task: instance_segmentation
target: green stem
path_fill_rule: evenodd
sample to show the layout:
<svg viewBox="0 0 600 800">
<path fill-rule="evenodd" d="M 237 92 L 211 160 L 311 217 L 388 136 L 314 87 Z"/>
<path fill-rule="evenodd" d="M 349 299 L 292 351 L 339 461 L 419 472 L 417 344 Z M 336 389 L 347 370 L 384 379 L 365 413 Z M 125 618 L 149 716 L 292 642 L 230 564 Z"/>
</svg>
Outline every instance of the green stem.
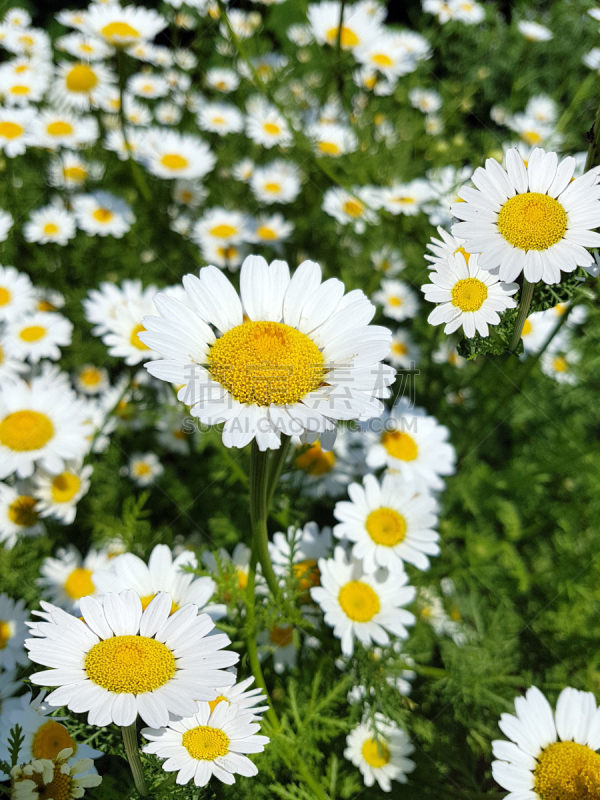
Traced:
<svg viewBox="0 0 600 800">
<path fill-rule="evenodd" d="M 592 168 L 600 163 L 600 103 L 597 109 L 596 114 L 591 132 L 592 136 L 589 147 L 586 161 L 584 169 L 584 173 L 588 171 Z"/>
<path fill-rule="evenodd" d="M 254 438 L 251 447 L 250 474 L 250 513 L 253 541 L 253 548 L 256 552 L 263 574 L 274 597 L 279 599 L 281 594 L 277 577 L 273 569 L 268 549 L 268 535 L 267 524 L 269 489 L 271 498 L 275 489 L 269 485 L 269 451 L 260 451 Z"/>
<path fill-rule="evenodd" d="M 130 765 L 136 788 L 141 797 L 147 797 L 148 793 L 138 748 L 138 738 L 135 720 L 131 725 L 121 727 L 122 734 L 126 755 Z"/>
<path fill-rule="evenodd" d="M 152 195 L 141 169 L 131 155 L 131 151 L 127 137 L 127 122 L 125 117 L 124 104 L 124 97 L 126 85 L 126 79 L 125 52 L 121 49 L 117 49 L 117 56 L 118 79 L 119 91 L 119 117 L 125 150 L 126 150 L 131 173 L 133 180 L 144 200 L 148 202 L 152 201 Z"/>
<path fill-rule="evenodd" d="M 273 453 L 269 470 L 266 501 L 267 505 L 267 514 L 271 507 L 274 494 L 285 463 L 290 446 L 291 441 L 291 437 L 285 434 L 281 434 L 281 445 L 279 449 Z"/>
<path fill-rule="evenodd" d="M 521 339 L 522 331 L 526 320 L 529 314 L 535 283 L 529 283 L 525 277 L 523 277 L 523 285 L 521 290 L 521 294 L 519 306 L 512 338 L 509 347 L 509 351 L 515 353 Z"/>
</svg>

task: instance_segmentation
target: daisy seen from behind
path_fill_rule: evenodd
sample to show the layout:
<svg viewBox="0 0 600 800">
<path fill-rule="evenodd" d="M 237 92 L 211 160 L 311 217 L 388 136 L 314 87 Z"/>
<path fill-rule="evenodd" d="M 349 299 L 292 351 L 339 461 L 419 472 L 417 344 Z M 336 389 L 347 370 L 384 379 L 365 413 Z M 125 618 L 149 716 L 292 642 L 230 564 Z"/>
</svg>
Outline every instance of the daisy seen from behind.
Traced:
<svg viewBox="0 0 600 800">
<path fill-rule="evenodd" d="M 25 641 L 31 660 L 50 668 L 30 676 L 33 684 L 58 687 L 46 699 L 51 706 L 66 706 L 79 713 L 88 712 L 88 724 L 102 726 L 112 723 L 123 726 L 132 725 L 138 715 L 148 724 L 158 728 L 169 723 L 169 713 L 185 717 L 198 711 L 197 700 L 211 700 L 216 698 L 215 687 L 231 685 L 236 677 L 223 669 L 237 663 L 238 653 L 222 650 L 231 642 L 225 634 L 206 635 L 215 627 L 208 614 L 199 615 L 196 605 L 186 605 L 170 616 L 172 601 L 168 594 L 160 592 L 143 612 L 140 598 L 133 590 L 118 594 L 107 594 L 100 601 L 90 596 L 81 600 L 82 620 L 52 606 L 37 614 L 43 621 L 30 623 L 34 637 Z"/>
</svg>

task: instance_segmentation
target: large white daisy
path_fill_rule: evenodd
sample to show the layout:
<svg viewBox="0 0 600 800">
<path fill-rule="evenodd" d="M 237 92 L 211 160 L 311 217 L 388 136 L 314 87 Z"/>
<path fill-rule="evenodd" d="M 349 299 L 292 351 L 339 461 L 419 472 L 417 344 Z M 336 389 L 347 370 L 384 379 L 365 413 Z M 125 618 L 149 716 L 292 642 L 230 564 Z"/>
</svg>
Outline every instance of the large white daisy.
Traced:
<svg viewBox="0 0 600 800">
<path fill-rule="evenodd" d="M 470 253 L 480 253 L 479 265 L 488 270 L 498 269 L 500 280 L 512 281 L 522 272 L 529 282 L 543 281 L 550 285 L 560 281 L 561 272 L 572 272 L 578 266 L 591 266 L 593 257 L 586 248 L 600 246 L 600 233 L 591 231 L 600 225 L 600 186 L 596 172 L 591 171 L 572 181 L 576 160 L 569 156 L 559 163 L 556 153 L 547 153 L 541 148 L 535 148 L 526 165 L 517 149 L 508 150 L 504 168 L 494 158 L 487 159 L 485 168 L 478 168 L 471 178 L 477 188 L 466 186 L 458 192 L 463 201 L 452 204 L 452 213 L 462 221 L 452 226 L 452 232 L 465 240 L 464 248 Z"/>
<path fill-rule="evenodd" d="M 33 674 L 29 680 L 38 685 L 58 687 L 46 699 L 54 707 L 67 706 L 78 714 L 87 711 L 89 724 L 103 726 L 113 723 L 123 726 L 131 725 L 139 715 L 147 724 L 158 727 L 168 724 L 170 714 L 188 716 L 198 711 L 198 700 L 216 700 L 215 688 L 234 684 L 235 676 L 223 669 L 237 663 L 238 653 L 223 650 L 230 642 L 225 634 L 206 635 L 215 627 L 208 615 L 199 615 L 196 605 L 186 605 L 170 616 L 172 601 L 170 595 L 160 592 L 143 612 L 140 598 L 133 590 L 117 594 L 108 594 L 100 601 L 88 596 L 81 600 L 82 620 L 50 605 L 43 612 L 35 612 L 44 621 L 29 623 L 35 637 L 25 640 L 30 659 L 51 669 Z"/>
<path fill-rule="evenodd" d="M 255 438 L 261 450 L 279 448 L 281 433 L 313 436 L 334 431 L 338 420 L 368 419 L 382 412 L 380 397 L 387 397 L 395 370 L 380 363 L 389 351 L 391 333 L 385 328 L 369 325 L 375 309 L 359 289 L 344 295 L 344 283 L 333 278 L 321 284 L 321 268 L 311 260 L 302 263 L 291 278 L 287 263 L 277 260 L 269 266 L 263 258 L 250 255 L 241 268 L 240 297 L 217 267 L 202 268 L 199 279 L 190 274 L 182 280 L 194 310 L 161 293 L 154 301 L 162 317 L 144 317 L 140 339 L 166 359 L 146 364 L 149 373 L 163 380 L 182 385 L 178 398 L 191 407 L 191 414 L 209 425 L 224 422 L 223 439 L 225 446 L 243 447 Z"/>
</svg>

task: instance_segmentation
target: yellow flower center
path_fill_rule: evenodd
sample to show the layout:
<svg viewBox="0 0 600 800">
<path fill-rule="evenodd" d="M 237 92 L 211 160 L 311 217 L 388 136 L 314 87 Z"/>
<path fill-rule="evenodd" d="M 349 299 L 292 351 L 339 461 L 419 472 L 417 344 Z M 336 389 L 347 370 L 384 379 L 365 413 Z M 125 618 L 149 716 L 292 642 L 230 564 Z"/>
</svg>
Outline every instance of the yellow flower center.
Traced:
<svg viewBox="0 0 600 800">
<path fill-rule="evenodd" d="M 281 131 L 280 127 L 276 124 L 271 122 L 266 122 L 263 126 L 264 130 L 268 133 L 272 135 L 278 135 Z"/>
<path fill-rule="evenodd" d="M 508 199 L 501 209 L 498 216 L 498 228 L 503 237 L 513 246 L 523 250 L 546 250 L 561 240 L 566 232 L 568 219 L 563 206 L 555 199 L 545 194 L 534 192 L 527 192 Z"/>
<path fill-rule="evenodd" d="M 0 620 L 0 650 L 4 649 L 7 645 L 12 635 L 12 627 L 9 622 Z"/>
<path fill-rule="evenodd" d="M 387 507 L 382 507 L 371 512 L 368 516 L 366 522 L 366 528 L 372 540 L 377 544 L 389 547 L 393 547 L 400 543 L 405 539 L 407 527 L 405 518 L 395 510 Z"/>
<path fill-rule="evenodd" d="M 44 312 L 57 310 L 57 306 L 54 305 L 48 301 L 43 299 L 37 302 L 37 310 Z"/>
<path fill-rule="evenodd" d="M 0 124 L 0 137 L 11 140 L 15 139 L 21 136 L 24 132 L 24 127 L 16 123 L 7 121 L 2 121 Z"/>
<path fill-rule="evenodd" d="M 333 155 L 338 155 L 340 152 L 340 148 L 336 143 L 332 142 L 323 141 L 318 143 L 318 149 L 322 152 L 326 154 Z"/>
<path fill-rule="evenodd" d="M 85 660 L 85 669 L 89 678 L 95 683 L 112 692 L 121 693 L 139 694 L 155 690 L 164 685 L 175 675 L 177 667 L 174 655 L 166 645 L 150 637 L 131 635 L 122 635 L 101 641 L 90 649 Z"/>
<path fill-rule="evenodd" d="M 36 325 L 34 326 L 29 326 L 24 328 L 19 332 L 19 336 L 23 341 L 28 342 L 35 342 L 41 340 L 45 335 L 47 331 L 43 326 Z"/>
<path fill-rule="evenodd" d="M 370 621 L 380 610 L 380 603 L 379 598 L 375 591 L 366 583 L 359 581 L 350 581 L 341 588 L 338 596 L 338 600 L 343 611 L 350 620 L 357 622 L 364 623 Z"/>
<path fill-rule="evenodd" d="M 392 352 L 398 355 L 407 355 L 407 348 L 405 344 L 401 342 L 392 342 L 391 348 Z"/>
<path fill-rule="evenodd" d="M 0 287 L 0 307 L 9 304 L 11 300 L 12 296 L 10 291 L 4 287 Z"/>
<path fill-rule="evenodd" d="M 333 451 L 323 451 L 320 442 L 317 441 L 304 452 L 297 456 L 295 460 L 296 467 L 304 470 L 311 475 L 320 475 L 328 473 L 333 467 L 336 461 L 336 457 Z"/>
<path fill-rule="evenodd" d="M 17 525 L 24 527 L 31 527 L 38 521 L 38 514 L 35 508 L 37 502 L 36 498 L 27 495 L 23 495 L 16 498 L 10 505 L 8 509 L 8 516 L 10 521 Z"/>
<path fill-rule="evenodd" d="M 418 447 L 414 439 L 408 434 L 398 430 L 393 431 L 384 432 L 381 439 L 383 445 L 387 452 L 394 458 L 405 461 L 412 461 L 416 459 L 418 455 Z"/>
<path fill-rule="evenodd" d="M 53 235 L 59 232 L 59 226 L 58 226 L 54 223 L 47 223 L 44 225 L 43 232 L 47 235 Z"/>
<path fill-rule="evenodd" d="M 142 324 L 140 323 L 133 328 L 130 338 L 130 343 L 136 348 L 140 350 L 151 350 L 145 343 L 141 341 L 138 334 L 146 330 Z"/>
<path fill-rule="evenodd" d="M 57 136 L 68 135 L 73 133 L 73 126 L 69 123 L 63 120 L 58 120 L 49 124 L 46 129 L 48 134 L 53 136 Z"/>
<path fill-rule="evenodd" d="M 521 137 L 524 142 L 530 145 L 539 145 L 542 141 L 542 136 L 537 132 L 533 130 L 527 130 L 522 132 Z"/>
<path fill-rule="evenodd" d="M 148 606 L 152 601 L 155 598 L 156 594 L 149 594 L 151 595 L 142 596 L 141 598 L 142 610 L 145 611 Z M 174 614 L 180 607 L 173 599 L 170 612 L 170 615 Z"/>
<path fill-rule="evenodd" d="M 340 39 L 340 44 L 343 49 L 355 47 L 359 44 L 359 39 L 355 33 L 349 28 L 343 25 L 341 27 L 341 34 L 339 27 L 334 27 L 328 30 L 326 35 L 327 41 L 331 44 L 337 43 L 338 35 Z"/>
<path fill-rule="evenodd" d="M 526 319 L 522 330 L 522 336 L 525 336 L 530 334 L 532 330 L 532 325 L 529 319 Z"/>
<path fill-rule="evenodd" d="M 25 776 L 20 780 L 31 780 L 35 782 L 37 788 L 33 790 L 31 794 L 39 800 L 70 800 L 73 796 L 73 789 L 71 776 L 62 772 L 60 763 L 55 763 L 52 781 L 44 785 L 42 772 L 34 772 L 30 775 Z"/>
<path fill-rule="evenodd" d="M 468 266 L 470 257 L 471 254 L 467 252 L 464 248 L 464 247 L 460 246 L 455 252 L 455 254 L 457 253 L 461 253 L 464 257 L 467 264 Z"/>
<path fill-rule="evenodd" d="M 386 765 L 390 760 L 390 751 L 386 744 L 381 740 L 377 741 L 371 738 L 365 741 L 361 749 L 361 752 L 364 759 L 372 768 L 380 768 Z"/>
<path fill-rule="evenodd" d="M 464 312 L 473 312 L 479 310 L 487 298 L 488 294 L 488 290 L 486 284 L 475 278 L 470 278 L 459 280 L 452 289 L 452 304 Z"/>
<path fill-rule="evenodd" d="M 343 207 L 344 212 L 350 216 L 355 218 L 360 216 L 363 212 L 364 208 L 363 204 L 356 200 L 348 200 L 344 202 Z"/>
<path fill-rule="evenodd" d="M 151 474 L 151 468 L 147 463 L 143 462 L 137 462 L 134 467 L 134 473 L 138 476 L 145 476 Z"/>
<path fill-rule="evenodd" d="M 270 629 L 269 637 L 270 643 L 278 647 L 287 647 L 293 642 L 293 625 L 280 627 L 274 626 Z"/>
<path fill-rule="evenodd" d="M 63 170 L 63 177 L 67 180 L 79 184 L 84 182 L 87 176 L 87 170 L 82 167 L 78 166 L 73 166 L 71 167 L 65 167 Z"/>
<path fill-rule="evenodd" d="M 556 356 L 553 361 L 553 366 L 556 372 L 568 372 L 568 363 L 565 358 L 561 356 Z"/>
<path fill-rule="evenodd" d="M 377 53 L 379 54 L 374 54 L 371 58 L 372 62 L 378 66 L 385 67 L 389 67 L 393 66 L 394 62 L 392 58 L 387 55 L 382 53 Z"/>
<path fill-rule="evenodd" d="M 20 452 L 33 451 L 43 448 L 54 436 L 54 426 L 49 417 L 42 413 L 30 410 L 20 410 L 7 415 L 0 423 L 0 444 L 12 450 Z"/>
<path fill-rule="evenodd" d="M 226 755 L 229 751 L 230 739 L 222 730 L 208 726 L 199 726 L 190 730 L 186 731 L 182 738 L 182 743 L 192 758 L 198 760 L 208 760 L 213 761 L 217 758 Z"/>
<path fill-rule="evenodd" d="M 86 64 L 80 63 L 74 66 L 69 72 L 66 77 L 66 85 L 69 91 L 84 93 L 90 92 L 98 83 L 98 77 L 92 68 Z"/>
<path fill-rule="evenodd" d="M 96 221 L 104 224 L 110 221 L 114 216 L 113 212 L 106 208 L 98 207 L 100 208 L 95 209 L 92 215 Z"/>
<path fill-rule="evenodd" d="M 181 170 L 188 166 L 188 160 L 184 157 L 179 154 L 174 153 L 172 154 L 165 154 L 161 159 L 161 164 L 168 169 L 175 171 Z"/>
<path fill-rule="evenodd" d="M 65 592 L 71 599 L 76 600 L 94 593 L 95 589 L 92 579 L 92 570 L 82 567 L 77 567 L 70 573 L 65 582 L 63 587 Z"/>
<path fill-rule="evenodd" d="M 395 307 L 399 307 L 403 304 L 403 300 L 401 297 L 397 296 L 391 296 L 387 299 L 387 303 L 391 306 Z"/>
<path fill-rule="evenodd" d="M 225 224 L 221 224 L 214 227 L 209 231 L 211 235 L 217 238 L 229 238 L 237 232 L 237 228 L 231 225 Z"/>
<path fill-rule="evenodd" d="M 247 588 L 248 581 L 248 577 L 247 573 L 242 570 L 237 570 L 238 585 L 238 589 L 243 590 Z"/>
<path fill-rule="evenodd" d="M 600 796 L 600 755 L 586 746 L 572 742 L 558 742 L 546 747 L 538 757 L 538 765 L 534 772 L 535 785 L 534 790 L 542 800 L 597 800 Z"/>
<path fill-rule="evenodd" d="M 63 749 L 70 748 L 75 752 L 77 748 L 77 744 L 70 736 L 65 726 L 53 720 L 49 720 L 38 729 L 33 738 L 31 748 L 34 759 L 55 759 Z"/>
<path fill-rule="evenodd" d="M 320 385 L 325 373 L 323 356 L 316 345 L 309 337 L 286 324 L 268 321 L 245 322 L 224 334 L 211 348 L 208 358 L 208 367 L 212 377 L 228 390 L 235 399 L 242 403 L 264 406 L 272 404 L 294 404 Z"/>
<path fill-rule="evenodd" d="M 13 85 L 10 89 L 10 93 L 16 95 L 26 95 L 30 93 L 30 87 L 25 85 L 21 85 L 17 84 L 18 85 Z"/>
<path fill-rule="evenodd" d="M 267 226 L 263 225 L 258 227 L 256 232 L 259 237 L 264 240 L 274 240 L 278 238 L 276 232 L 271 228 Z"/>
<path fill-rule="evenodd" d="M 104 26 L 100 31 L 101 34 L 112 43 L 114 44 L 120 40 L 125 39 L 139 38 L 141 34 L 127 22 L 121 21 L 113 21 Z"/>
<path fill-rule="evenodd" d="M 269 182 L 264 185 L 265 190 L 271 193 L 277 193 L 281 191 L 281 187 L 279 183 L 273 182 Z"/>
<path fill-rule="evenodd" d="M 218 704 L 223 701 L 229 703 L 228 699 L 224 696 L 223 695 L 219 695 L 215 700 L 211 701 L 209 701 L 209 705 L 211 713 L 212 713 Z"/>
<path fill-rule="evenodd" d="M 79 379 L 85 386 L 92 387 L 98 386 L 103 381 L 103 375 L 98 368 L 91 366 L 83 369 L 79 375 Z"/>
<path fill-rule="evenodd" d="M 79 490 L 81 485 L 81 481 L 78 475 L 68 472 L 63 472 L 55 477 L 52 482 L 51 493 L 54 502 L 59 503 L 63 503 L 68 502 L 73 499 Z"/>
</svg>

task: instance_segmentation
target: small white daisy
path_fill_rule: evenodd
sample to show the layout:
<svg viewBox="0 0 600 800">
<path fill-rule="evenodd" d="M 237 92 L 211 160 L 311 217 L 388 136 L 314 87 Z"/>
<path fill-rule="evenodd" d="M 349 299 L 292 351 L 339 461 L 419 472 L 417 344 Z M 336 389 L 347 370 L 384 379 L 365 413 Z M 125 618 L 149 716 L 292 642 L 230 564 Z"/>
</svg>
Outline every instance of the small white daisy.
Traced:
<svg viewBox="0 0 600 800">
<path fill-rule="evenodd" d="M 120 239 L 131 227 L 135 221 L 135 217 L 129 205 L 122 199 L 108 192 L 98 191 L 90 194 L 75 195 L 72 199 L 72 204 L 78 227 L 90 236 L 96 235 L 105 236 L 110 235 Z"/>
<path fill-rule="evenodd" d="M 332 535 L 331 528 L 325 526 L 321 531 L 316 522 L 309 522 L 302 528 L 289 527 L 287 533 L 276 532 L 269 544 L 269 552 L 275 573 L 281 577 L 292 576 L 298 589 L 303 592 L 303 602 L 310 602 L 308 592 L 311 587 L 320 585 L 320 574 L 318 566 L 318 560 L 327 556 L 331 552 L 332 542 Z"/>
<path fill-rule="evenodd" d="M 128 469 L 128 473 L 131 478 L 138 486 L 143 487 L 148 486 L 154 482 L 164 471 L 164 467 L 160 462 L 159 458 L 155 453 L 149 452 L 147 453 L 133 453 L 130 459 Z"/>
<path fill-rule="evenodd" d="M 573 368 L 578 364 L 581 358 L 581 353 L 573 349 L 568 349 L 568 344 L 562 346 L 562 352 L 558 352 L 556 347 L 561 345 L 553 341 L 554 347 L 548 349 L 542 354 L 541 365 L 542 372 L 555 380 L 559 383 L 573 386 L 578 383 L 578 377 Z"/>
<path fill-rule="evenodd" d="M 26 241 L 41 244 L 53 243 L 63 246 L 67 245 L 70 240 L 76 236 L 75 216 L 59 205 L 52 203 L 44 207 L 32 211 L 28 220 L 23 227 L 23 234 Z"/>
<path fill-rule="evenodd" d="M 375 269 L 387 276 L 393 277 L 399 273 L 405 268 L 406 264 L 400 252 L 386 245 L 380 250 L 371 253 L 370 259 Z"/>
<path fill-rule="evenodd" d="M 0 593 L 0 667 L 4 670 L 11 670 L 18 666 L 25 666 L 29 663 L 24 646 L 27 630 L 24 622 L 30 617 L 24 600 L 13 601 L 6 593 Z"/>
<path fill-rule="evenodd" d="M 260 721 L 262 717 L 262 713 L 268 709 L 268 705 L 256 707 L 258 703 L 262 703 L 266 701 L 266 697 L 261 688 L 248 689 L 254 682 L 254 677 L 250 677 L 242 681 L 231 686 L 216 689 L 218 695 L 216 699 L 208 703 L 211 713 L 219 703 L 223 702 L 227 705 L 233 704 L 237 705 L 240 711 L 251 713 L 255 721 Z"/>
<path fill-rule="evenodd" d="M 418 302 L 416 293 L 404 282 L 397 280 L 382 280 L 380 289 L 374 293 L 372 297 L 373 301 L 383 306 L 383 312 L 385 316 L 398 321 L 402 321 L 416 316 L 418 312 Z"/>
<path fill-rule="evenodd" d="M 206 83 L 208 87 L 224 93 L 228 93 L 234 91 L 238 88 L 240 81 L 239 77 L 234 70 L 223 68 L 212 67 L 207 72 L 205 77 Z"/>
<path fill-rule="evenodd" d="M 28 275 L 18 271 L 12 266 L 0 266 L 0 321 L 8 321 L 24 314 L 32 313 L 35 309 L 35 295 L 34 288 Z"/>
<path fill-rule="evenodd" d="M 409 91 L 408 95 L 410 104 L 418 110 L 424 113 L 433 113 L 439 111 L 442 107 L 442 99 L 437 91 L 418 88 L 414 88 Z"/>
<path fill-rule="evenodd" d="M 409 369 L 414 368 L 419 359 L 420 353 L 420 349 L 415 343 L 408 331 L 402 329 L 398 329 L 393 333 L 390 348 L 390 353 L 387 359 L 394 367 L 398 368 Z"/>
<path fill-rule="evenodd" d="M 308 446 L 304 445 L 293 461 L 294 472 L 289 474 L 289 478 L 309 496 L 324 497 L 337 497 L 345 492 L 348 484 L 365 471 L 364 454 L 362 443 L 362 432 L 358 433 L 341 426 L 338 430 L 335 442 L 329 449 L 324 450 L 320 439 Z"/>
<path fill-rule="evenodd" d="M 50 475 L 40 471 L 35 475 L 33 494 L 38 500 L 37 509 L 41 517 L 52 517 L 67 525 L 72 523 L 76 517 L 77 505 L 81 499 L 89 490 L 93 466 L 89 465 L 82 467 L 77 464 L 67 464 L 65 470 L 57 475 Z"/>
<path fill-rule="evenodd" d="M 361 772 L 366 786 L 371 787 L 377 782 L 383 791 L 388 792 L 392 790 L 391 780 L 407 783 L 407 776 L 415 769 L 415 764 L 409 757 L 415 749 L 405 731 L 401 730 L 394 721 L 377 712 L 373 719 L 366 720 L 353 729 L 347 737 L 344 757 L 353 763 Z"/>
<path fill-rule="evenodd" d="M 39 520 L 39 512 L 36 498 L 25 492 L 26 490 L 0 482 L 0 541 L 6 549 L 11 549 L 21 537 L 27 537 L 40 535 L 44 534 L 44 526 Z"/>
<path fill-rule="evenodd" d="M 8 158 L 12 158 L 25 152 L 27 146 L 34 144 L 31 137 L 31 130 L 32 124 L 36 117 L 36 110 L 33 108 L 4 108 L 0 110 L 0 147 Z"/>
<path fill-rule="evenodd" d="M 98 162 L 87 162 L 77 153 L 70 151 L 63 151 L 50 162 L 48 168 L 48 181 L 51 186 L 71 190 L 82 187 L 87 180 L 98 180 L 102 178 L 104 171 L 103 165 Z"/>
<path fill-rule="evenodd" d="M 199 126 L 201 130 L 217 133 L 222 136 L 231 133 L 238 133 L 242 131 L 244 127 L 244 117 L 237 107 L 230 103 L 216 102 L 214 103 L 207 103 L 201 107 L 196 117 Z"/>
<path fill-rule="evenodd" d="M 319 44 L 336 47 L 339 39 L 341 49 L 353 51 L 374 41 L 383 33 L 380 24 L 375 20 L 362 8 L 357 4 L 344 9 L 344 16 L 340 27 L 341 9 L 341 2 L 326 0 L 319 3 L 311 3 L 308 8 L 308 23 L 312 34 Z"/>
<path fill-rule="evenodd" d="M 292 203 L 298 196 L 301 189 L 301 176 L 300 169 L 296 164 L 277 159 L 264 166 L 255 167 L 249 179 L 250 187 L 256 199 L 265 204 L 280 203 Z"/>
<path fill-rule="evenodd" d="M 370 206 L 372 202 L 372 194 L 367 187 L 355 187 L 351 193 L 340 187 L 330 187 L 323 195 L 322 210 L 333 217 L 342 225 L 352 225 L 356 233 L 364 233 L 368 224 L 378 224 L 379 218 Z"/>
<path fill-rule="evenodd" d="M 0 243 L 6 240 L 11 229 L 14 223 L 14 220 L 10 212 L 0 209 Z"/>
<path fill-rule="evenodd" d="M 230 210 L 220 207 L 214 207 L 205 210 L 202 216 L 194 225 L 191 239 L 201 246 L 208 244 L 229 245 L 249 241 L 251 235 L 250 220 L 244 212 Z"/>
<path fill-rule="evenodd" d="M 38 147 L 55 150 L 61 147 L 76 149 L 85 146 L 89 146 L 97 140 L 99 132 L 97 120 L 91 116 L 82 117 L 67 111 L 60 112 L 49 109 L 43 109 L 31 123 L 30 141 Z"/>
<path fill-rule="evenodd" d="M 36 364 L 42 359 L 46 358 L 56 361 L 61 357 L 61 348 L 71 344 L 73 325 L 70 321 L 60 314 L 55 312 L 39 312 L 21 317 L 20 322 L 14 320 L 7 325 L 4 346 L 8 355 Z"/>
<path fill-rule="evenodd" d="M 414 216 L 420 212 L 424 204 L 431 200 L 431 190 L 427 181 L 422 179 L 417 179 L 407 184 L 396 183 L 390 187 L 382 189 L 382 205 L 386 210 L 395 215 L 402 214 L 410 216 Z"/>
<path fill-rule="evenodd" d="M 96 395 L 105 392 L 109 387 L 108 373 L 104 368 L 98 367 L 92 364 L 86 364 L 79 369 L 74 382 L 77 389 L 85 395 Z"/>
<path fill-rule="evenodd" d="M 142 152 L 146 166 L 151 173 L 161 178 L 201 179 L 212 170 L 216 162 L 216 158 L 206 143 L 198 137 L 191 134 L 180 133 L 167 129 L 149 131 L 145 144 L 142 148 Z"/>
<path fill-rule="evenodd" d="M 250 140 L 268 149 L 276 146 L 285 147 L 291 144 L 293 140 L 288 124 L 277 108 L 266 102 L 254 103 L 247 108 L 246 127 L 246 134 Z"/>
<path fill-rule="evenodd" d="M 283 215 L 279 214 L 261 215 L 255 221 L 255 226 L 253 239 L 256 243 L 260 243 L 268 245 L 275 245 L 279 242 L 287 240 L 294 230 L 294 224 L 284 219 Z"/>
<path fill-rule="evenodd" d="M 313 125 L 306 133 L 313 142 L 314 149 L 317 156 L 339 157 L 345 154 L 356 151 L 358 145 L 358 141 L 356 135 L 351 128 L 346 126 L 335 123 Z"/>
<path fill-rule="evenodd" d="M 528 40 L 533 42 L 538 41 L 548 41 L 552 39 L 554 34 L 550 29 L 545 26 L 535 22 L 522 20 L 518 22 L 517 27 L 520 33 Z"/>
<path fill-rule="evenodd" d="M 66 548 L 60 548 L 57 552 L 55 557 L 47 557 L 44 561 L 40 570 L 41 577 L 36 580 L 37 585 L 41 587 L 41 594 L 54 605 L 69 611 L 79 612 L 81 597 L 96 595 L 97 590 L 92 578 L 94 571 L 106 567 L 108 559 L 106 553 L 91 549 L 83 559 L 80 553 L 72 544 Z"/>
<path fill-rule="evenodd" d="M 442 239 L 437 239 L 433 236 L 426 247 L 433 255 L 425 254 L 424 258 L 431 263 L 427 266 L 431 269 L 440 264 L 445 264 L 449 256 L 454 256 L 459 252 L 463 254 L 468 265 L 470 254 L 463 248 L 464 240 L 458 238 L 452 235 L 439 225 L 436 230 Z"/>
<path fill-rule="evenodd" d="M 121 7 L 117 1 L 105 4 L 91 4 L 86 11 L 82 12 L 83 21 L 77 26 L 90 35 L 101 39 L 114 48 L 129 48 L 143 41 L 150 41 L 167 26 L 167 20 L 154 10 L 132 5 Z"/>
<path fill-rule="evenodd" d="M 169 84 L 161 74 L 143 71 L 130 76 L 127 82 L 127 91 L 136 96 L 148 99 L 154 99 L 166 96 L 169 92 Z"/>
</svg>

